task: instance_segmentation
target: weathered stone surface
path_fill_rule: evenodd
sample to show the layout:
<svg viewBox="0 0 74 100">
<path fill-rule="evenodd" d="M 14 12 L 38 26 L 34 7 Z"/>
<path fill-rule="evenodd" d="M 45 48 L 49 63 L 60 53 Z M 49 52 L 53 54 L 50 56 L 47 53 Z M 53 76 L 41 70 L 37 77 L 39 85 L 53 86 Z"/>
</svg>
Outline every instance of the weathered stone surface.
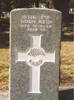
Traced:
<svg viewBox="0 0 74 100">
<path fill-rule="evenodd" d="M 60 45 L 61 27 L 61 14 L 59 11 L 51 9 L 39 9 L 35 8 L 29 9 L 21 9 L 13 10 L 11 13 L 11 86 L 11 91 L 10 89 L 11 96 L 10 100 L 58 100 L 58 95 L 59 77 L 59 69 L 60 63 L 59 65 L 60 53 Z M 55 54 L 53 57 L 48 57 L 50 58 L 48 62 L 47 61 L 41 65 L 37 65 L 40 66 L 40 92 L 42 93 L 28 93 L 31 92 L 30 90 L 32 83 L 31 84 L 32 76 L 32 71 L 31 67 L 35 65 L 35 69 L 37 66 L 36 64 L 39 64 L 39 58 L 36 58 L 38 54 L 40 54 L 42 55 L 40 61 L 43 61 L 44 57 L 45 57 L 46 53 Z M 27 58 L 25 55 L 30 49 L 31 48 L 33 48 L 35 40 L 34 41 L 32 40 L 31 42 L 31 38 L 33 39 L 33 36 L 37 36 L 34 39 L 38 36 L 41 36 L 41 47 L 35 48 L 28 53 Z M 33 55 L 34 57 L 33 62 L 31 58 L 29 62 L 25 59 L 29 59 L 30 54 L 31 56 Z M 18 53 L 20 53 L 20 52 L 24 54 L 21 58 L 20 54 L 18 57 Z M 26 61 L 18 61 L 22 59 L 23 58 Z M 30 67 L 28 63 L 32 64 Z M 35 84 L 37 79 L 37 77 L 35 80 Z M 37 39 L 36 41 L 36 46 L 37 44 Z M 49 61 L 52 59 L 53 59 L 53 61 Z M 37 60 L 34 59 L 38 59 L 38 63 Z M 34 84 L 34 79 L 33 82 Z M 33 43 L 33 47 L 32 45 Z M 39 41 L 38 42 L 39 44 Z M 42 51 L 43 50 L 45 51 Z"/>
</svg>

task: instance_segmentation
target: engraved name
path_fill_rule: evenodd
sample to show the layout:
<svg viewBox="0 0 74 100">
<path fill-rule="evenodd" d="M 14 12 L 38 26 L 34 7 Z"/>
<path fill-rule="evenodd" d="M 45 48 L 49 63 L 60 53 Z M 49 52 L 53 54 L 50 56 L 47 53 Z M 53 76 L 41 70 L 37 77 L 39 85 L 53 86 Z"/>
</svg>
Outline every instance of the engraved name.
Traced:
<svg viewBox="0 0 74 100">
<path fill-rule="evenodd" d="M 29 32 L 34 31 L 36 32 L 37 31 L 46 31 L 51 28 L 52 28 L 52 21 L 50 16 L 46 15 L 37 15 L 39 16 L 35 15 L 23 15 L 21 18 L 20 22 L 20 26 L 21 28 L 25 28 L 26 31 L 31 31 Z"/>
</svg>

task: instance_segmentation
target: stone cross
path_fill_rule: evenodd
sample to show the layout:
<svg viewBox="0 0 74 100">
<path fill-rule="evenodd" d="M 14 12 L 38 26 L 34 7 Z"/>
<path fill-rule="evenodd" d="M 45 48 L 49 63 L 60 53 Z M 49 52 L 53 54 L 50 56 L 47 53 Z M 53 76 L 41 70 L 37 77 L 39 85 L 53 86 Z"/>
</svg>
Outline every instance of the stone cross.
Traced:
<svg viewBox="0 0 74 100">
<path fill-rule="evenodd" d="M 40 67 L 46 62 L 50 62 L 55 63 L 55 51 L 52 53 L 46 53 L 45 51 L 41 46 L 41 39 L 42 35 L 34 35 L 36 36 L 32 35 L 31 34 L 32 42 L 31 40 L 32 45 L 31 43 L 31 48 L 26 52 L 28 53 L 19 52 L 17 53 L 17 57 L 16 62 L 26 62 L 31 68 L 30 72 L 31 72 L 30 86 L 28 94 L 29 93 L 41 93 L 40 88 Z"/>
</svg>

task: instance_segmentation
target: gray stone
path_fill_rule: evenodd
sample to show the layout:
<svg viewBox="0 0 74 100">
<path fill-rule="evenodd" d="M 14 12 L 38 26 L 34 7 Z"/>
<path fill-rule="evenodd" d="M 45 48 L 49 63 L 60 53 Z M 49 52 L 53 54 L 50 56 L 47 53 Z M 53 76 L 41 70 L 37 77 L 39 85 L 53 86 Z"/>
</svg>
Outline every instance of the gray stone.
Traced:
<svg viewBox="0 0 74 100">
<path fill-rule="evenodd" d="M 58 95 L 59 79 L 59 75 L 60 57 L 60 47 L 61 29 L 61 12 L 52 9 L 30 8 L 24 9 L 16 9 L 12 11 L 11 12 L 11 74 L 10 95 L 10 100 L 58 100 Z M 39 72 L 40 70 L 40 74 Z"/>
</svg>

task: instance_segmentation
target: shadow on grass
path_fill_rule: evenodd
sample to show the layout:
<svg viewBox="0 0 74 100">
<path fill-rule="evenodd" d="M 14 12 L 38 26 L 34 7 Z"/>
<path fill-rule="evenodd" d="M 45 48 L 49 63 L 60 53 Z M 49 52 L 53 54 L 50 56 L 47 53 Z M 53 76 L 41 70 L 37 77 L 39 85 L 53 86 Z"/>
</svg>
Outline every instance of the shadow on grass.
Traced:
<svg viewBox="0 0 74 100">
<path fill-rule="evenodd" d="M 74 35 L 72 34 L 70 35 L 63 35 L 61 38 L 62 41 L 74 41 Z"/>
<path fill-rule="evenodd" d="M 4 18 L 0 18 L 0 48 L 9 48 L 9 18 L 5 18 L 4 20 Z"/>
<path fill-rule="evenodd" d="M 60 90 L 59 93 L 59 100 L 74 100 L 74 87 L 73 89 L 69 88 L 70 89 Z"/>
<path fill-rule="evenodd" d="M 9 34 L 4 32 L 0 32 L 0 48 L 9 48 Z"/>
</svg>

